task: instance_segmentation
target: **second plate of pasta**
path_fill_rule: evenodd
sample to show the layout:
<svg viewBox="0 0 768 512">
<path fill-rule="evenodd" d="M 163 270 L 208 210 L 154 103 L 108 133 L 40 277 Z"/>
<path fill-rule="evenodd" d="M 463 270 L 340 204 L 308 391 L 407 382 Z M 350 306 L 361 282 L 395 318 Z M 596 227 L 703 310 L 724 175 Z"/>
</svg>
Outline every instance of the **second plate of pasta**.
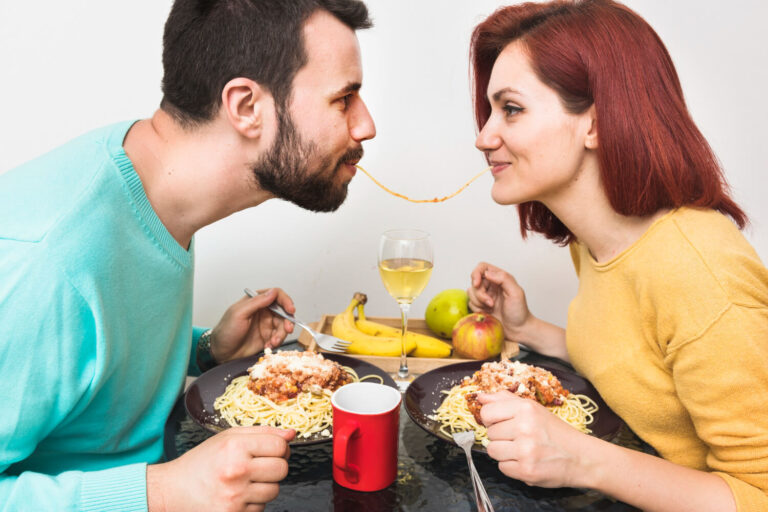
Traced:
<svg viewBox="0 0 768 512">
<path fill-rule="evenodd" d="M 404 397 L 406 411 L 411 419 L 426 431 L 450 443 L 454 442 L 449 434 L 450 428 L 438 413 L 438 409 L 453 389 L 452 399 L 456 398 L 457 387 L 465 377 L 472 377 L 487 361 L 470 361 L 440 367 L 419 376 L 409 386 Z M 588 427 L 591 435 L 606 439 L 611 438 L 618 432 L 622 422 L 607 406 L 593 386 L 589 382 L 566 365 L 554 360 L 534 358 L 521 360 L 528 365 L 532 365 L 555 376 L 572 398 L 578 397 L 588 410 L 595 406 L 597 410 L 589 413 L 592 417 Z M 487 453 L 486 448 L 480 442 L 476 442 L 472 448 L 474 452 Z M 471 417 L 471 412 L 465 409 L 463 413 Z M 454 418 L 455 423 L 462 423 L 461 419 Z M 448 411 L 448 415 L 459 414 Z"/>
</svg>

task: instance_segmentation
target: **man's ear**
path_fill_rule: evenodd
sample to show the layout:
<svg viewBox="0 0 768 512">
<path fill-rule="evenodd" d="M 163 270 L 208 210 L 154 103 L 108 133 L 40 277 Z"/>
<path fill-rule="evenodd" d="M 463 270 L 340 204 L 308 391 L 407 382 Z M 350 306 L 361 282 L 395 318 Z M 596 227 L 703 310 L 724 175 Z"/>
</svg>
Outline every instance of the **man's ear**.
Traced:
<svg viewBox="0 0 768 512">
<path fill-rule="evenodd" d="M 253 139 L 262 136 L 265 121 L 272 117 L 270 111 L 274 106 L 271 94 L 255 81 L 242 77 L 231 79 L 222 89 L 222 108 L 227 118 L 235 130 L 245 137 Z"/>
<path fill-rule="evenodd" d="M 588 131 L 585 138 L 585 147 L 588 149 L 598 149 L 598 129 L 597 125 L 595 105 L 593 103 L 589 108 L 585 114 L 587 117 L 586 121 L 590 123 Z"/>
</svg>

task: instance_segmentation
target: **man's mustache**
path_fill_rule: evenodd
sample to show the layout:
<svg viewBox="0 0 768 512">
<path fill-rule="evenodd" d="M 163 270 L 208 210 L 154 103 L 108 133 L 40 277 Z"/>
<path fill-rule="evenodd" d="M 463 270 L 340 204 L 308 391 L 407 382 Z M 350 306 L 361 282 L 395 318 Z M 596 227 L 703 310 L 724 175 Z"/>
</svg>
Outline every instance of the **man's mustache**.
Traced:
<svg viewBox="0 0 768 512">
<path fill-rule="evenodd" d="M 341 165 L 347 162 L 352 161 L 358 162 L 363 156 L 364 152 L 362 146 L 358 146 L 349 150 L 338 160 L 336 168 L 338 169 Z"/>
</svg>

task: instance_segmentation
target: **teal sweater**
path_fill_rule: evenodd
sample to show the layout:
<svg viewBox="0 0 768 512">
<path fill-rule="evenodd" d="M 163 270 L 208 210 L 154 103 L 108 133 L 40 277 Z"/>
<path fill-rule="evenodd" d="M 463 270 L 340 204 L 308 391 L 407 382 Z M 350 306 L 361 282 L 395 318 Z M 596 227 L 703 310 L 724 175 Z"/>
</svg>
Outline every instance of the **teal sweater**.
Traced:
<svg viewBox="0 0 768 512">
<path fill-rule="evenodd" d="M 0 405 L 0 511 L 95 510 L 146 511 L 146 464 L 162 460 L 163 426 L 188 372 L 198 372 L 190 361 L 191 345 L 201 331 L 192 327 L 193 255 L 174 240 L 151 207 L 140 180 L 121 145 L 132 122 L 126 122 L 96 130 L 15 169 L 0 174 Z"/>
</svg>

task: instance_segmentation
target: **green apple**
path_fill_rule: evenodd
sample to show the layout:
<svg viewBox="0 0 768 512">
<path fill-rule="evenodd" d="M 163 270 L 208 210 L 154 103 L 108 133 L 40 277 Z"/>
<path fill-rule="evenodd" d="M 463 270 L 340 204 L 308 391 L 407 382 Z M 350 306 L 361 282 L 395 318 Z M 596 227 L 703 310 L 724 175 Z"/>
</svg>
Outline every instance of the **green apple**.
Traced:
<svg viewBox="0 0 768 512">
<path fill-rule="evenodd" d="M 448 289 L 442 291 L 433 297 L 427 306 L 425 314 L 425 320 L 427 325 L 431 331 L 442 338 L 451 339 L 454 326 L 458 320 L 469 314 L 468 300 L 468 296 L 465 290 L 457 289 Z"/>
</svg>

